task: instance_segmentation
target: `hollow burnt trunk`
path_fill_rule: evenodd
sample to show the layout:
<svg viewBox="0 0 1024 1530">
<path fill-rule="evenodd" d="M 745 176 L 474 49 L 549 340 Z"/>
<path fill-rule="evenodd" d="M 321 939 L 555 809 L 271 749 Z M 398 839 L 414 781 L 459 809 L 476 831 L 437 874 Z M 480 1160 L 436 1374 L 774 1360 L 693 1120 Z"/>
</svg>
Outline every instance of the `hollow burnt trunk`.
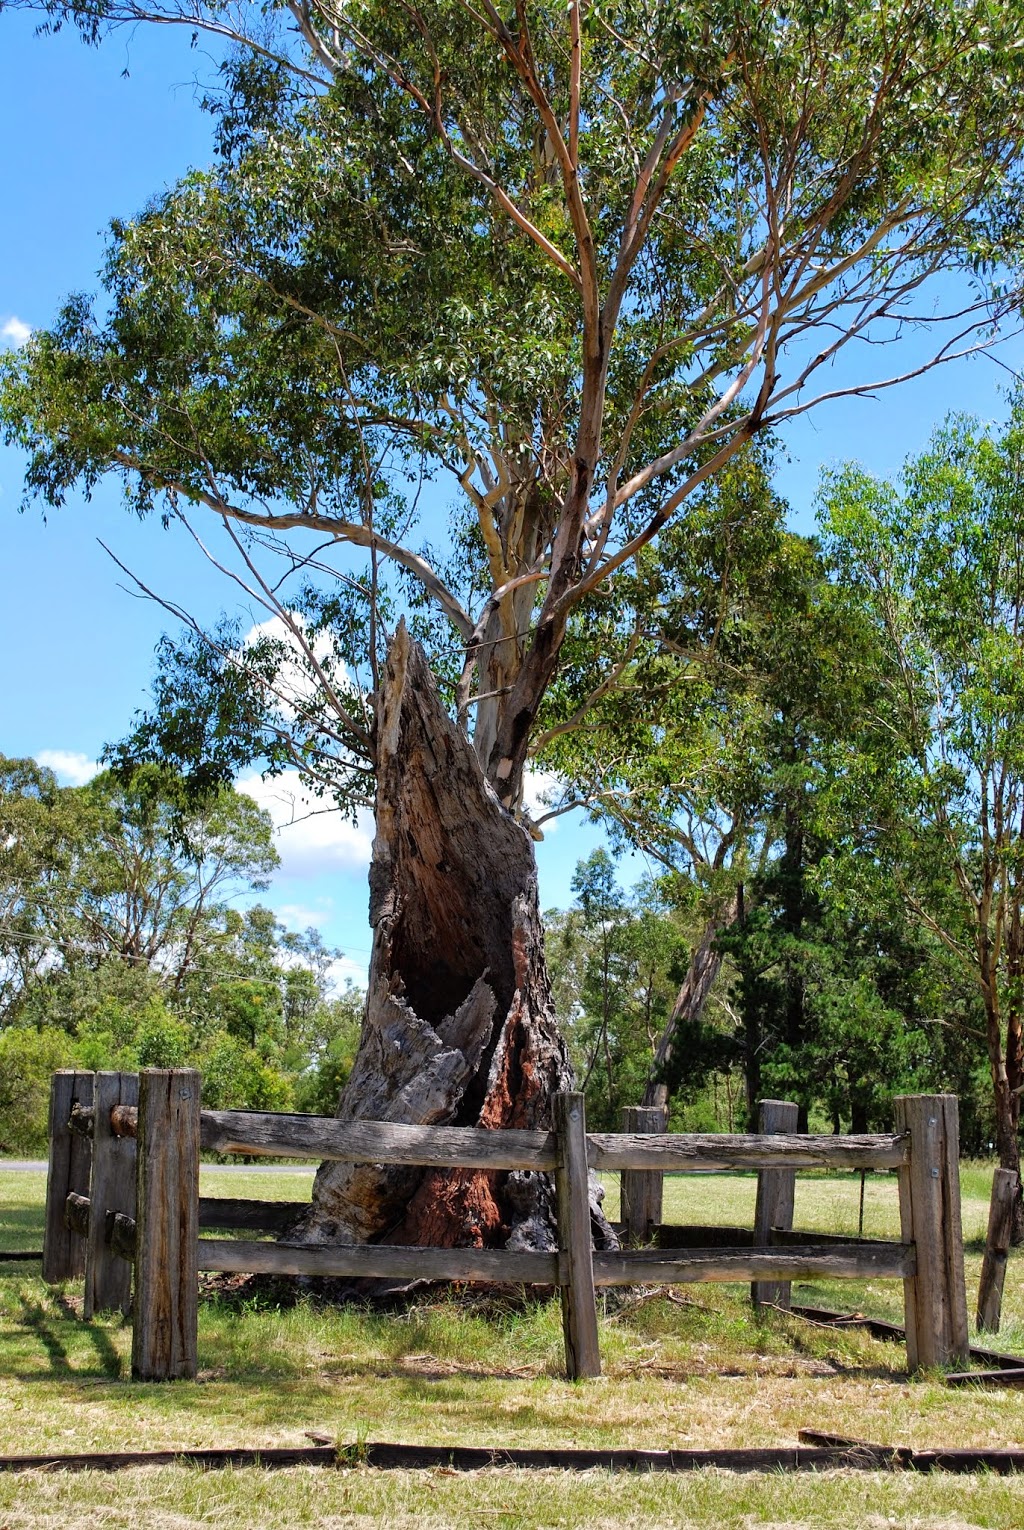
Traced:
<svg viewBox="0 0 1024 1530">
<path fill-rule="evenodd" d="M 401 625 L 391 645 L 379 693 L 376 828 L 370 877 L 370 916 L 374 931 L 366 1010 L 357 1058 L 337 1111 L 340 1119 L 549 1129 L 554 1094 L 574 1086 L 571 1065 L 557 1025 L 545 965 L 533 844 L 526 830 L 501 805 L 486 780 L 471 743 L 447 716 L 423 653 Z M 312 1211 L 301 1233 L 312 1240 L 548 1249 L 557 1247 L 553 1186 L 544 1175 L 326 1163 L 315 1177 Z M 590 1194 L 597 1246 L 615 1247 L 615 1237 L 601 1213 L 596 1182 Z"/>
</svg>

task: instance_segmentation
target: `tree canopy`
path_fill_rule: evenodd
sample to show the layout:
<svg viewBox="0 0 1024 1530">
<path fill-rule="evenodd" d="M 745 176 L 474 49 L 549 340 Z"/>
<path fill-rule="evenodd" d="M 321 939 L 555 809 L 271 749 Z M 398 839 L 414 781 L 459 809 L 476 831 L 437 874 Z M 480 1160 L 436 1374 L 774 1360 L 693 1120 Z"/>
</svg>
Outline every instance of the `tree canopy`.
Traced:
<svg viewBox="0 0 1024 1530">
<path fill-rule="evenodd" d="M 218 115 L 218 160 L 112 231 L 101 310 L 78 296 L 4 368 L 1 406 L 8 434 L 29 450 L 28 488 L 52 503 L 112 471 L 139 512 L 184 519 L 202 507 L 228 527 L 248 590 L 286 630 L 243 656 L 273 703 L 262 745 L 296 748 L 304 767 L 347 797 L 366 797 L 380 647 L 399 610 L 413 611 L 489 779 L 512 805 L 571 617 L 666 527 L 688 516 L 702 487 L 760 432 L 778 428 L 821 398 L 894 380 L 875 371 L 878 344 L 911 323 L 935 329 L 934 359 L 985 345 L 1018 303 L 1021 18 L 1016 5 L 815 3 L 775 7 L 709 0 L 697 6 L 518 3 L 508 17 L 488 5 L 153 6 L 105 0 L 86 6 L 44 5 L 55 24 L 70 18 L 93 40 L 115 24 L 156 18 L 232 40 L 210 108 Z M 296 577 L 286 598 L 258 561 L 279 552 Z M 239 667 L 238 645 L 220 644 L 221 672 Z M 365 550 L 362 566 L 336 557 L 339 545 Z"/>
<path fill-rule="evenodd" d="M 880 482 L 852 464 L 826 479 L 824 498 L 826 540 L 840 586 L 871 620 L 877 633 L 875 702 L 864 719 L 846 777 L 850 800 L 865 826 L 867 875 L 877 866 L 893 879 L 916 917 L 954 957 L 982 996 L 999 1151 L 1006 1167 L 1018 1168 L 1017 1132 L 1024 1075 L 1024 1012 L 1022 1006 L 1024 887 L 1024 526 L 1021 513 L 1021 467 L 1024 456 L 1024 406 L 1017 397 L 1007 429 L 997 434 L 964 417 L 951 417 L 922 455 L 908 460 L 898 483 Z"/>
</svg>

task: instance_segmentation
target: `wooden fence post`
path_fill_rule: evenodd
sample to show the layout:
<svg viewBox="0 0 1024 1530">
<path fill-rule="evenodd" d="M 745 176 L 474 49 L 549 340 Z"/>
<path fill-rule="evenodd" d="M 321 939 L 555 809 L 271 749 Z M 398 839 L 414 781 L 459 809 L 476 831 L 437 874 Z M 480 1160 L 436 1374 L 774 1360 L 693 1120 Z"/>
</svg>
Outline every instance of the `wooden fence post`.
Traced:
<svg viewBox="0 0 1024 1530">
<path fill-rule="evenodd" d="M 1018 1180 L 1015 1170 L 995 1169 L 992 1187 L 988 1228 L 978 1294 L 977 1327 L 979 1331 L 998 1332 L 1001 1318 L 1001 1305 L 1008 1253 L 1012 1232 L 1013 1213 Z"/>
<path fill-rule="evenodd" d="M 754 1246 L 768 1246 L 772 1244 L 772 1231 L 777 1228 L 787 1232 L 792 1230 L 795 1198 L 795 1169 L 766 1168 L 758 1171 L 754 1235 Z M 799 1107 L 796 1103 L 763 1099 L 759 1104 L 758 1131 L 762 1134 L 796 1133 L 798 1127 Z M 758 1281 L 751 1284 L 751 1297 L 755 1308 L 769 1304 L 789 1311 L 791 1304 L 791 1282 Z"/>
<path fill-rule="evenodd" d="M 198 1226 L 201 1075 L 193 1070 L 151 1070 L 140 1073 L 138 1118 L 135 1289 L 133 1320 L 132 1375 L 137 1380 L 195 1379 L 197 1367 Z"/>
<path fill-rule="evenodd" d="M 910 1136 L 910 1159 L 898 1172 L 902 1239 L 916 1245 L 916 1275 L 904 1281 L 908 1362 L 910 1370 L 967 1362 L 969 1344 L 961 1219 L 958 1143 L 958 1102 L 954 1095 L 896 1097 L 894 1101 L 896 1129 Z"/>
<path fill-rule="evenodd" d="M 114 1215 L 118 1213 L 134 1217 L 136 1209 L 136 1143 L 133 1138 L 115 1136 L 111 1124 L 111 1111 L 118 1105 L 138 1105 L 138 1074 L 111 1072 L 96 1072 L 93 1099 L 94 1108 L 89 1226 L 86 1253 L 84 1316 L 88 1321 L 96 1312 L 118 1310 L 127 1316 L 131 1301 L 131 1265 L 113 1252 L 109 1241 Z"/>
<path fill-rule="evenodd" d="M 85 1267 L 85 1240 L 65 1224 L 65 1208 L 68 1195 L 73 1193 L 88 1197 L 90 1185 L 91 1145 L 89 1139 L 69 1130 L 69 1120 L 73 1104 L 91 1105 L 93 1095 L 93 1073 L 62 1069 L 53 1075 L 51 1082 L 48 1135 L 48 1165 L 42 1272 L 44 1281 L 53 1284 L 82 1277 Z"/>
<path fill-rule="evenodd" d="M 556 1173 L 559 1243 L 559 1271 L 567 1376 L 573 1380 L 601 1375 L 601 1366 L 597 1321 L 589 1199 L 589 1175 L 584 1096 L 576 1092 L 556 1094 L 554 1102 L 554 1124 L 558 1139 L 558 1165 Z"/>
<path fill-rule="evenodd" d="M 663 1192 L 663 1172 L 656 1170 L 622 1170 L 620 1176 L 620 1221 L 624 1224 L 626 1241 L 633 1246 L 651 1241 L 653 1229 L 662 1222 Z M 648 1133 L 663 1133 L 666 1128 L 666 1111 L 660 1107 L 627 1107 L 622 1110 L 622 1131 L 627 1134 Z"/>
</svg>

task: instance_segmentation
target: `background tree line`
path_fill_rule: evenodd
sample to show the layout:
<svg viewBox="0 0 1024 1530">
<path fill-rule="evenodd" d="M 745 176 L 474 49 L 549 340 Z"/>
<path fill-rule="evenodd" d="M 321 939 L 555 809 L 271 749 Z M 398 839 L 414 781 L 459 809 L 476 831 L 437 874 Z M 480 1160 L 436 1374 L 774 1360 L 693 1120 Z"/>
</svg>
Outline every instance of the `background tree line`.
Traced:
<svg viewBox="0 0 1024 1530">
<path fill-rule="evenodd" d="M 105 772 L 82 788 L 61 788 L 52 772 L 29 760 L 0 758 L 0 1152 L 38 1151 L 44 1144 L 50 1073 L 60 1067 L 133 1070 L 141 1067 L 196 1066 L 204 1073 L 204 1099 L 211 1106 L 332 1111 L 358 1038 L 361 996 L 350 988 L 339 995 L 329 979 L 336 956 L 314 928 L 291 932 L 261 903 L 236 906 L 240 895 L 263 891 L 278 860 L 269 818 L 249 797 L 225 788 L 213 793 L 201 808 L 182 809 L 179 784 L 171 772 L 148 767 L 124 782 Z"/>
<path fill-rule="evenodd" d="M 627 897 L 601 854 L 578 869 L 576 908 L 555 923 L 550 949 L 594 1116 L 611 1125 L 621 1105 L 661 1099 L 681 1126 L 750 1124 L 759 1096 L 789 1097 L 821 1128 L 864 1130 L 888 1125 L 893 1093 L 944 1088 L 960 1095 L 965 1151 L 997 1150 L 1001 1164 L 1019 1169 L 1024 811 L 1022 403 L 1017 397 L 1002 433 L 952 416 L 894 483 L 877 481 L 852 464 L 823 476 L 817 538 L 795 536 L 770 490 L 766 464 L 750 457 L 707 503 L 705 516 L 644 566 L 615 618 L 635 635 L 622 683 L 561 735 L 553 727 L 551 750 L 577 799 L 610 824 L 615 844 L 645 851 L 653 875 Z M 562 711 L 570 717 L 577 699 L 563 686 Z"/>
</svg>

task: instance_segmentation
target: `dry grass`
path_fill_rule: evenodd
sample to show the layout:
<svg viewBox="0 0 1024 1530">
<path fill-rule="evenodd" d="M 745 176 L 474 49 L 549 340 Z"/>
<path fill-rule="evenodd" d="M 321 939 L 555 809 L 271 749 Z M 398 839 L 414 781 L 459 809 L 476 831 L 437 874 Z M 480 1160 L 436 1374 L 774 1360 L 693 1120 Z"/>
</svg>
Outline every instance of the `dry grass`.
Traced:
<svg viewBox="0 0 1024 1530">
<path fill-rule="evenodd" d="M 376 1438 L 439 1443 L 666 1447 L 791 1444 L 803 1426 L 912 1445 L 1024 1445 L 1021 1393 L 946 1390 L 939 1378 L 907 1379 L 902 1347 L 772 1314 L 756 1319 L 739 1287 L 704 1286 L 671 1293 L 634 1293 L 606 1304 L 601 1331 L 605 1377 L 576 1387 L 562 1380 L 558 1305 L 425 1299 L 404 1314 L 319 1309 L 303 1301 L 287 1310 L 204 1301 L 200 1329 L 201 1380 L 194 1384 L 139 1386 L 126 1382 L 131 1333 L 114 1319 L 84 1324 L 76 1314 L 76 1291 L 48 1292 L 33 1266 L 0 1265 L 0 1452 L 304 1443 L 304 1430 L 319 1429 L 342 1441 Z M 1024 1522 L 1024 1480 L 836 1473 L 816 1477 L 704 1472 L 679 1478 L 493 1470 L 476 1473 L 295 1470 L 277 1473 L 148 1468 L 122 1474 L 0 1476 L 0 1530 L 34 1526 L 250 1526 L 577 1526 L 856 1527 L 1021 1526 Z M 669 1181 L 666 1219 L 750 1223 L 753 1179 L 730 1176 Z M 858 1183 L 854 1176 L 807 1178 L 798 1187 L 797 1223 L 830 1231 L 856 1231 Z M 41 1176 L 0 1174 L 0 1246 L 39 1246 Z M 796 1300 L 902 1316 L 900 1287 L 882 1283 L 797 1289 Z M 203 1170 L 210 1193 L 298 1198 L 309 1181 L 292 1175 L 227 1176 Z M 895 1231 L 895 1184 L 885 1175 L 868 1182 L 866 1231 L 881 1236 Z M 966 1235 L 976 1238 L 985 1219 L 985 1173 L 971 1168 L 964 1173 Z M 1024 1300 L 1012 1265 L 1006 1292 L 1013 1325 L 999 1339 L 1004 1347 L 1024 1335 Z M 979 1251 L 970 1250 L 967 1263 L 976 1280 Z"/>
</svg>

